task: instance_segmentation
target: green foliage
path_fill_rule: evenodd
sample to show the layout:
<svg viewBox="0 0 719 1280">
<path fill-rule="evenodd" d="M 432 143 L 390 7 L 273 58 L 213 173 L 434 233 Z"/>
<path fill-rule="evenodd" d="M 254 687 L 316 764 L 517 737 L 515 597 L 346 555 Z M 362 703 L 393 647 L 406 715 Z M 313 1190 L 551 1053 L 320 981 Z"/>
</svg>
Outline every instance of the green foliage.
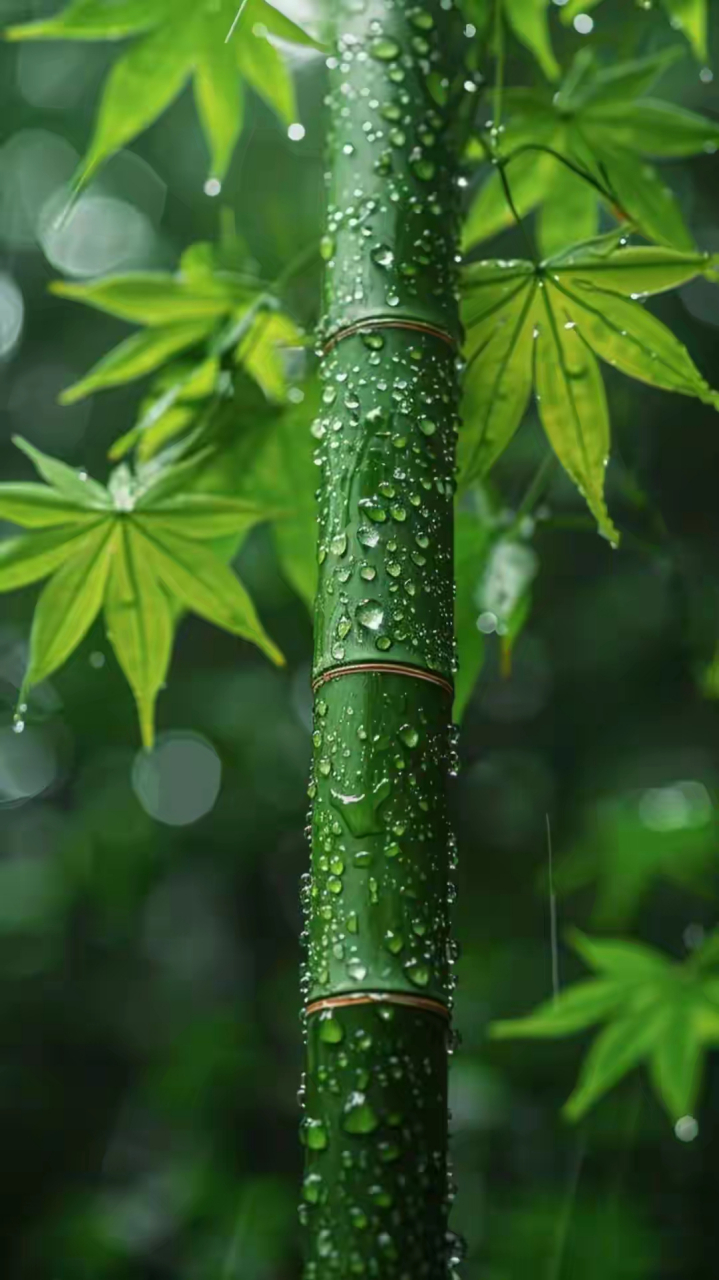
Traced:
<svg viewBox="0 0 719 1280">
<path fill-rule="evenodd" d="M 113 472 L 107 488 L 36 450 L 25 441 L 16 440 L 50 488 L 36 484 L 0 484 L 0 516 L 26 528 L 47 530 L 4 540 L 0 545 L 0 592 L 52 577 L 42 592 L 34 616 L 23 694 L 58 669 L 82 641 L 103 607 L 107 634 L 136 699 L 145 746 L 153 742 L 155 702 L 167 675 L 178 614 L 185 608 L 258 646 L 273 662 L 282 662 L 281 655 L 263 629 L 246 589 L 213 549 L 213 540 L 245 533 L 270 513 L 254 503 L 187 491 L 197 464 L 137 477 L 124 463 Z"/>
<path fill-rule="evenodd" d="M 196 421 L 204 404 L 214 397 L 233 396 L 232 370 L 240 369 L 257 383 L 268 400 L 282 403 L 287 391 L 282 348 L 302 346 L 305 340 L 289 316 L 282 312 L 274 295 L 252 277 L 227 270 L 210 244 L 195 244 L 183 253 L 177 274 L 154 272 L 111 277 L 87 284 L 55 283 L 52 292 L 144 327 L 111 351 L 82 379 L 64 392 L 60 400 L 69 405 L 99 390 L 123 384 L 159 371 L 140 407 L 137 423 L 115 444 L 112 456 L 119 459 L 136 446 L 140 460 L 146 460 Z M 181 362 L 172 359 L 182 354 Z"/>
<path fill-rule="evenodd" d="M 717 407 L 719 400 L 694 365 L 687 351 L 664 325 L 643 308 L 639 299 L 670 289 L 698 275 L 716 276 L 716 261 L 708 255 L 683 254 L 662 248 L 627 247 L 613 235 L 572 247 L 539 264 L 518 260 L 493 260 L 472 264 L 465 272 L 464 285 L 469 367 L 465 393 L 465 427 L 459 448 L 463 484 L 482 476 L 507 446 L 524 416 L 534 381 L 540 418 L 557 457 L 584 495 L 602 533 L 614 543 L 619 539 L 604 502 L 604 474 L 610 446 L 609 414 L 597 356 L 610 365 L 650 385 L 696 397 Z"/>
<path fill-rule="evenodd" d="M 706 61 L 708 55 L 707 48 L 708 20 L 708 0 L 662 0 L 663 7 L 674 29 L 682 32 L 690 43 L 698 59 Z M 568 0 L 568 4 L 560 10 L 561 19 L 567 24 L 573 21 L 577 14 L 589 12 L 600 4 L 602 0 Z"/>
<path fill-rule="evenodd" d="M 705 896 L 710 896 L 719 831 L 710 800 L 704 788 L 695 782 L 679 782 L 669 787 L 649 790 L 636 797 L 626 797 L 606 803 L 593 812 L 581 839 L 558 866 L 555 879 L 557 890 L 564 895 L 594 884 L 596 893 L 592 917 L 593 924 L 602 928 L 627 927 L 656 881 L 668 881 L 672 886 Z"/>
<path fill-rule="evenodd" d="M 267 0 L 246 0 L 238 6 L 237 0 L 125 0 L 111 5 L 100 0 L 72 0 L 68 7 L 55 17 L 6 29 L 9 40 L 58 40 L 119 41 L 132 36 L 132 43 L 118 55 L 104 89 L 92 142 L 75 180 L 78 187 L 86 184 L 107 159 L 149 127 L 192 80 L 198 113 L 210 154 L 210 175 L 219 182 L 226 173 L 242 126 L 244 82 L 261 95 L 286 124 L 297 118 L 292 78 L 269 36 L 305 45 L 317 43 Z"/>
<path fill-rule="evenodd" d="M 550 256 L 574 240 L 591 237 L 598 230 L 600 205 L 635 226 L 647 238 L 688 251 L 694 244 L 674 195 L 645 157 L 680 158 L 716 149 L 719 144 L 719 124 L 675 105 L 644 96 L 661 74 L 675 62 L 680 49 L 672 45 L 655 56 L 602 68 L 589 50 L 580 51 L 559 90 L 553 95 L 542 90 L 510 89 L 504 96 L 504 123 L 498 155 L 506 159 L 506 176 L 517 212 L 522 216 L 540 208 L 539 237 L 542 253 Z M 464 228 L 464 243 L 468 248 L 512 224 L 513 217 L 499 172 L 494 172 L 484 183 L 470 209 Z M 496 140 L 491 133 L 470 144 L 469 155 L 478 159 L 495 150 Z"/>
<path fill-rule="evenodd" d="M 719 979 L 712 971 L 719 954 L 714 935 L 682 965 L 673 963 L 662 953 L 638 942 L 589 938 L 575 930 L 569 937 L 573 946 L 598 977 L 573 985 L 527 1017 L 493 1023 L 490 1034 L 496 1039 L 565 1037 L 605 1021 L 583 1064 L 579 1080 L 564 1109 L 567 1118 L 576 1122 L 625 1075 L 641 1062 L 648 1061 L 653 1087 L 674 1122 L 691 1115 L 700 1091 L 702 1059 L 705 1048 L 719 1042 Z"/>
</svg>

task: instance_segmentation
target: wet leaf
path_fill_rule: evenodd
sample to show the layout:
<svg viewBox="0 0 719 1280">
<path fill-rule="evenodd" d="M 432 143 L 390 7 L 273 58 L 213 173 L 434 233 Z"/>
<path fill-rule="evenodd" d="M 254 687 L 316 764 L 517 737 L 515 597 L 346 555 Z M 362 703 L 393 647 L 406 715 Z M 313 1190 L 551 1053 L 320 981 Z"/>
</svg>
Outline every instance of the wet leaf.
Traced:
<svg viewBox="0 0 719 1280">
<path fill-rule="evenodd" d="M 662 0 L 663 6 L 675 29 L 682 31 L 691 44 L 697 57 L 706 62 L 707 53 L 708 0 Z M 568 4 L 560 10 L 560 17 L 567 23 L 571 22 L 577 14 L 589 11 L 599 4 L 602 0 L 569 0 Z"/>
<path fill-rule="evenodd" d="M 112 522 L 106 519 L 101 525 L 86 533 L 42 591 L 35 610 L 30 641 L 30 659 L 25 681 L 26 688 L 39 683 L 61 666 L 80 643 L 100 611 L 110 565 L 114 532 Z"/>
<path fill-rule="evenodd" d="M 479 611 L 476 602 L 477 588 L 485 568 L 491 529 L 490 522 L 475 511 L 457 511 L 455 517 L 455 578 L 456 582 L 455 619 L 458 665 L 455 683 L 454 717 L 457 722 L 461 720 L 481 669 L 484 653 L 484 639 L 477 625 Z"/>
<path fill-rule="evenodd" d="M 532 380 L 536 384 L 538 412 L 548 437 L 563 466 L 585 496 L 602 532 L 614 543 L 618 536 L 604 504 L 604 474 L 610 446 L 609 419 L 603 383 L 595 356 L 639 380 L 719 406 L 719 396 L 707 384 L 684 347 L 662 323 L 645 310 L 638 299 L 680 284 L 698 274 L 716 279 L 716 261 L 709 255 L 678 253 L 659 247 L 618 247 L 615 237 L 600 237 L 567 250 L 537 266 L 517 260 L 497 260 L 471 264 L 464 276 L 464 313 L 469 361 L 463 431 L 460 436 L 461 483 L 465 485 L 482 476 L 509 442 L 524 413 Z"/>
<path fill-rule="evenodd" d="M 187 539 L 178 532 L 171 533 L 164 529 L 160 530 L 147 519 L 138 519 L 137 524 L 143 552 L 148 556 L 160 581 L 183 605 L 207 620 L 256 644 L 276 663 L 282 664 L 282 656 L 264 631 L 248 594 L 230 568 L 219 559 L 214 552 L 203 547 L 200 542 Z"/>
<path fill-rule="evenodd" d="M 147 557 L 131 526 L 126 524 L 120 528 L 104 603 L 106 630 L 116 655 L 135 697 L 144 745 L 151 748 L 154 735 L 155 706 L 158 694 L 165 682 L 170 661 L 174 636 L 176 613 L 171 599 L 153 574 Z"/>
<path fill-rule="evenodd" d="M 600 203 L 619 219 L 629 218 L 645 237 L 681 248 L 691 248 L 693 241 L 675 197 L 645 156 L 690 156 L 719 146 L 719 126 L 714 121 L 664 102 L 641 97 L 682 52 L 676 45 L 645 58 L 602 68 L 587 49 L 580 52 L 556 94 L 510 89 L 504 96 L 505 120 L 498 159 L 505 159 L 504 174 L 520 217 L 548 202 L 538 227 L 541 251 L 547 256 L 560 246 L 560 224 L 567 226 L 569 211 L 568 194 L 580 210 L 571 238 L 576 239 L 595 225 Z M 488 175 L 469 210 L 463 240 L 467 248 L 512 224 L 513 217 L 498 172 Z M 469 147 L 469 158 L 481 159 L 497 145 L 489 133 L 481 146 L 477 141 Z M 583 178 L 552 156 L 562 156 Z M 582 197 L 572 179 L 588 188 Z"/>
<path fill-rule="evenodd" d="M 61 666 L 84 638 L 104 604 L 107 632 L 135 695 L 145 745 L 151 745 L 155 702 L 169 663 L 174 631 L 182 606 L 255 643 L 277 663 L 283 658 L 263 629 L 247 592 L 216 550 L 231 536 L 233 548 L 252 525 L 277 514 L 262 502 L 191 491 L 201 469 L 198 457 L 156 475 L 149 483 L 140 483 L 124 463 L 112 473 L 108 487 L 78 476 L 72 469 L 18 440 L 49 484 L 0 484 L 0 512 L 40 531 L 0 541 L 0 591 L 6 591 L 49 577 L 35 610 L 30 645 L 30 660 L 23 687 L 25 691 Z"/>
</svg>

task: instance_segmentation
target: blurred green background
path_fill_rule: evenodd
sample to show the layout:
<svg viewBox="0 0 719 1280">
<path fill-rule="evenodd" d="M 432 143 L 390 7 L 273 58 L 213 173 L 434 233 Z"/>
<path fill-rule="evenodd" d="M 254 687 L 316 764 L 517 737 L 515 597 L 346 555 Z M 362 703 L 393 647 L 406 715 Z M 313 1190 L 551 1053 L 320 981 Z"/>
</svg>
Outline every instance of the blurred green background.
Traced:
<svg viewBox="0 0 719 1280">
<path fill-rule="evenodd" d="M 87 1277 L 286 1280 L 298 1274 L 296 1191 L 300 1170 L 296 1098 L 300 1074 L 298 878 L 306 866 L 306 783 L 310 752 L 310 618 L 282 578 L 270 538 L 259 529 L 241 550 L 240 570 L 289 666 L 277 673 L 254 650 L 192 618 L 181 626 L 154 757 L 139 753 L 133 703 L 102 632 L 97 628 L 62 672 L 34 693 L 24 734 L 11 731 L 35 592 L 0 599 L 0 1263 L 7 1280 L 83 1280 Z M 464 721 L 455 804 L 460 853 L 456 930 L 462 946 L 456 1021 L 464 1042 L 452 1065 L 453 1152 L 458 1193 L 454 1226 L 469 1238 L 466 1280 L 704 1280 L 714 1274 L 719 1163 L 712 1142 L 719 1103 L 719 1059 L 711 1059 L 694 1141 L 679 1142 L 639 1073 L 613 1092 L 577 1132 L 558 1117 L 584 1048 L 582 1042 L 487 1045 L 488 1020 L 523 1013 L 551 992 L 546 817 L 550 816 L 560 925 L 634 934 L 682 958 L 716 922 L 719 779 L 719 570 L 719 431 L 713 410 L 608 375 L 615 439 L 608 500 L 625 540 L 617 553 L 597 537 L 568 481 L 556 475 L 530 539 L 538 568 L 531 615 L 506 673 L 493 635 Z M 293 50 L 305 136 L 295 143 L 255 98 L 224 190 L 214 199 L 202 191 L 207 159 L 189 94 L 100 174 L 63 227 L 55 224 L 64 189 L 88 140 L 97 94 L 112 53 L 108 45 L 0 45 L 0 443 L 2 478 L 26 477 L 26 464 L 10 443 L 13 432 L 104 478 L 108 445 L 132 423 L 137 387 L 61 409 L 55 397 L 128 330 L 123 325 L 48 295 L 49 281 L 141 267 L 172 268 L 185 245 L 217 235 L 221 209 L 234 209 L 238 230 L 269 280 L 322 233 L 323 58 Z M 606 57 L 653 51 L 672 37 L 661 14 L 627 0 L 605 0 L 587 37 L 556 27 L 564 65 L 584 42 Z M 719 345 L 719 291 L 700 281 L 655 304 L 716 386 Z M 708 155 L 669 166 L 668 174 L 701 247 L 719 251 L 719 167 Z M 492 476 L 499 509 L 516 510 L 543 454 L 541 432 L 532 415 Z M 663 81 L 662 95 L 719 118 L 719 81 L 687 54 Z M 294 315 L 310 327 L 317 316 L 319 275 L 311 265 L 293 284 Z M 57 6 L 37 0 L 0 0 L 2 22 L 38 17 Z M 508 83 L 530 84 L 541 78 L 528 56 L 512 45 Z M 560 980 L 573 981 L 582 966 L 562 948 Z M 522 252 L 516 235 L 508 232 L 488 252 Z M 713 51 L 719 59 L 719 16 L 711 3 Z"/>
</svg>

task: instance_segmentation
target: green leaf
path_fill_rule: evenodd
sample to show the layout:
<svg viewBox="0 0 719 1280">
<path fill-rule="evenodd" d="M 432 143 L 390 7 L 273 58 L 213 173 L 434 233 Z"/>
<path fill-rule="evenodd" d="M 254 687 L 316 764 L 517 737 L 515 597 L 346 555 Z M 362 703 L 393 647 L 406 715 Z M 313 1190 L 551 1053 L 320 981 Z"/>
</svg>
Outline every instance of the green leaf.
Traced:
<svg viewBox="0 0 719 1280">
<path fill-rule="evenodd" d="M 87 284 L 52 283 L 51 290 L 56 295 L 78 301 L 119 318 L 142 325 L 155 326 L 207 320 L 209 330 L 212 321 L 225 315 L 249 297 L 248 292 L 226 278 L 187 279 L 161 272 L 146 272 L 106 278 Z"/>
<path fill-rule="evenodd" d="M 43 453 L 20 436 L 15 436 L 12 441 L 30 460 L 41 477 L 72 503 L 98 513 L 110 511 L 111 503 L 107 490 L 84 472 L 77 471 L 58 460 Z"/>
<path fill-rule="evenodd" d="M 271 34 L 287 42 L 292 43 L 322 51 L 325 46 L 287 17 L 281 9 L 265 0 L 254 0 L 254 4 L 250 3 L 250 15 L 254 22 L 265 26 Z"/>
<path fill-rule="evenodd" d="M 569 313 L 558 308 L 546 287 L 540 295 L 536 311 L 537 336 L 535 369 L 538 408 L 545 431 L 561 463 L 584 495 L 603 535 L 616 545 L 619 535 L 608 514 L 604 499 L 604 475 L 610 447 L 610 425 L 603 380 L 596 360 L 583 339 Z"/>
<path fill-rule="evenodd" d="M 675 28 L 681 30 L 691 44 L 697 58 L 702 62 L 706 62 L 708 55 L 708 0 L 662 0 Z"/>
<path fill-rule="evenodd" d="M 555 161 L 552 179 L 539 212 L 537 233 L 540 252 L 547 257 L 578 241 L 588 241 L 597 234 L 599 214 L 596 192 L 585 180 L 579 177 L 565 165 Z"/>
<path fill-rule="evenodd" d="M 692 966 L 700 970 L 710 968 L 719 963 L 719 931 L 714 931 L 706 937 L 699 948 L 694 952 L 690 962 Z"/>
<path fill-rule="evenodd" d="M 263 630 L 249 596 L 233 572 L 212 552 L 206 549 L 198 542 L 191 542 L 165 530 L 159 531 L 147 521 L 138 519 L 144 553 L 150 557 L 156 574 L 166 588 L 188 608 L 218 626 L 255 643 L 273 662 L 282 665 L 282 655 Z"/>
<path fill-rule="evenodd" d="M 622 211 L 647 238 L 681 249 L 691 250 L 694 246 L 694 240 L 685 223 L 680 207 L 671 189 L 664 184 L 655 169 L 647 163 L 639 164 L 632 153 L 614 148 L 598 148 L 595 141 L 595 151 L 604 168 Z"/>
<path fill-rule="evenodd" d="M 545 263 L 548 273 L 555 282 L 575 292 L 591 292 L 597 288 L 608 290 L 632 299 L 636 299 L 658 294 L 680 286 L 702 274 L 717 281 L 717 258 L 709 254 L 686 253 L 661 246 L 636 246 L 616 248 L 613 242 L 608 252 L 602 237 L 591 244 L 579 245 L 565 250 Z"/>
<path fill-rule="evenodd" d="M 609 144 L 618 145 L 634 152 L 662 157 L 680 157 L 691 156 L 703 151 L 712 154 L 719 144 L 719 123 L 671 103 L 645 98 L 634 104 L 628 114 L 619 107 L 616 116 L 607 117 L 606 121 L 595 121 L 594 128 Z"/>
<path fill-rule="evenodd" d="M 618 1019 L 610 1024 L 598 1035 L 583 1063 L 578 1083 L 564 1108 L 564 1113 L 571 1121 L 577 1121 L 611 1088 L 626 1074 L 653 1051 L 667 1027 L 668 1013 L 660 1004 L 648 1008 L 640 1017 L 635 1014 Z"/>
<path fill-rule="evenodd" d="M 147 497 L 138 499 L 135 508 L 136 512 L 142 515 L 142 524 L 149 530 L 182 531 L 182 536 L 191 540 L 211 540 L 237 533 L 244 533 L 259 522 L 270 518 L 276 514 L 262 505 L 246 499 L 236 499 L 209 494 L 181 492 L 147 507 Z"/>
<path fill-rule="evenodd" d="M 75 179 L 77 187 L 85 186 L 106 160 L 142 132 L 167 109 L 187 83 L 192 73 L 201 39 L 201 26 L 197 16 L 189 20 L 171 22 L 154 31 L 135 43 L 116 61 L 105 85 L 90 147 Z"/>
<path fill-rule="evenodd" d="M 495 171 L 485 181 L 471 206 L 462 230 L 462 245 L 466 249 L 491 237 L 513 224 L 513 217 L 499 173 Z M 555 161 L 551 156 L 543 152 L 529 152 L 518 156 L 506 169 L 506 175 L 515 207 L 520 217 L 526 216 L 543 201 L 551 187 Z"/>
<path fill-rule="evenodd" d="M 645 382 L 719 405 L 719 395 L 710 389 L 686 350 L 666 327 L 639 304 L 639 297 L 681 284 L 697 275 L 717 278 L 716 260 L 708 255 L 661 248 L 617 248 L 619 233 L 569 248 L 538 266 L 515 259 L 474 263 L 465 271 L 463 319 L 467 335 L 468 368 L 463 426 L 459 446 L 461 483 L 482 475 L 505 447 L 522 418 L 533 371 L 540 417 L 558 458 L 584 495 L 603 533 L 614 542 L 618 535 L 607 513 L 603 494 L 605 465 L 609 454 L 609 419 L 603 383 L 593 351 L 609 364 Z"/>
<path fill-rule="evenodd" d="M 555 80 L 559 76 L 560 68 L 553 51 L 551 43 L 547 13 L 547 0 L 504 0 L 504 8 L 515 35 L 520 41 L 535 57 L 548 79 Z"/>
<path fill-rule="evenodd" d="M 533 306 L 535 294 L 534 281 L 527 287 L 526 277 L 516 292 L 498 311 L 490 311 L 483 321 L 472 327 L 467 351 L 468 367 L 464 388 L 463 419 L 465 425 L 459 437 L 459 461 L 461 484 L 466 485 L 487 472 L 509 442 L 523 419 L 531 394 L 534 338 Z"/>
<path fill-rule="evenodd" d="M 97 519 L 97 513 L 85 507 L 70 501 L 61 493 L 44 485 L 20 482 L 0 484 L 0 518 L 27 528 L 37 528 L 90 522 Z"/>
<path fill-rule="evenodd" d="M 236 63 L 246 81 L 257 94 L 263 98 L 280 119 L 288 125 L 297 120 L 297 107 L 293 80 L 285 62 L 277 50 L 263 34 L 252 31 L 245 40 L 236 44 L 234 52 Z"/>
<path fill-rule="evenodd" d="M 648 155 L 686 156 L 714 149 L 719 141 L 719 128 L 714 120 L 642 96 L 683 51 L 675 44 L 647 58 L 600 67 L 588 48 L 581 51 L 555 95 L 509 88 L 504 95 L 504 119 L 497 164 L 502 163 L 518 212 L 522 217 L 548 200 L 552 207 L 540 223 L 540 237 L 546 253 L 558 247 L 561 231 L 554 232 L 552 214 L 569 225 L 569 203 L 555 194 L 558 182 L 569 190 L 569 176 L 559 177 L 558 161 L 541 148 L 547 148 L 575 164 L 593 180 L 583 198 L 577 186 L 572 197 L 581 210 L 571 238 L 578 239 L 596 224 L 598 202 L 604 204 L 616 219 L 630 218 L 647 238 L 690 249 L 693 243 L 676 199 L 645 159 Z M 512 224 L 512 214 L 497 171 L 486 180 L 468 213 L 463 240 L 465 248 Z M 497 150 L 497 139 L 485 130 L 483 143 L 473 140 L 468 149 L 468 159 L 480 159 Z M 579 11 L 571 4 L 560 9 L 564 19 Z M 592 198 L 595 206 L 592 223 L 589 205 Z"/>
<path fill-rule="evenodd" d="M 237 346 L 236 357 L 261 388 L 269 400 L 279 402 L 284 400 L 286 393 L 286 380 L 283 348 L 305 344 L 302 336 L 293 321 L 285 314 L 273 311 L 263 311 L 257 315 L 243 339 Z"/>
<path fill-rule="evenodd" d="M 491 1025 L 490 1034 L 493 1039 L 542 1038 L 553 1038 L 571 1035 L 595 1024 L 614 1012 L 627 998 L 627 983 L 618 980 L 612 981 L 589 980 L 569 986 L 554 999 L 548 1001 L 527 1017 L 496 1022 Z"/>
<path fill-rule="evenodd" d="M 599 67 L 589 56 L 584 63 L 582 77 L 576 80 L 576 89 L 568 93 L 566 87 L 562 87 L 559 105 L 565 110 L 570 107 L 575 111 L 587 112 L 592 117 L 607 113 L 621 112 L 623 106 L 625 111 L 633 100 L 646 93 L 665 72 L 682 57 L 682 49 L 675 45 L 671 45 L 649 56 Z M 576 69 L 576 63 L 566 80 L 571 80 Z M 566 20 L 571 15 L 565 11 L 561 16 Z M 586 10 L 586 5 L 582 5 L 581 10 Z"/>
<path fill-rule="evenodd" d="M 455 680 L 453 717 L 457 723 L 461 720 L 481 669 L 484 652 L 484 639 L 477 626 L 478 610 L 475 598 L 479 582 L 485 569 L 486 555 L 490 537 L 490 524 L 473 511 L 457 511 L 455 515 L 455 578 L 456 582 L 455 623 L 458 657 L 458 669 Z"/>
<path fill-rule="evenodd" d="M 555 884 L 559 892 L 570 893 L 597 883 L 591 920 L 594 925 L 606 929 L 624 927 L 630 922 L 646 894 L 661 880 L 690 892 L 706 896 L 710 891 L 712 866 L 715 860 L 718 825 L 711 813 L 704 815 L 691 807 L 691 794 L 684 795 L 691 822 L 680 830 L 657 830 L 646 825 L 640 805 L 634 795 L 616 797 L 599 805 L 588 814 L 585 829 L 580 833 L 577 844 L 555 870 Z"/>
<path fill-rule="evenodd" d="M 664 1103 L 674 1122 L 694 1112 L 700 1087 L 703 1057 L 701 1044 L 696 1031 L 692 1005 L 688 1001 L 670 1011 L 651 1056 L 650 1063 L 651 1075 L 655 1090 Z"/>
<path fill-rule="evenodd" d="M 88 40 L 119 39 L 149 29 L 160 21 L 164 13 L 169 7 L 165 0 L 113 0 L 113 4 L 105 0 L 75 0 L 64 11 L 49 18 L 31 23 L 14 25 L 4 31 L 5 38 L 12 41 L 54 39 Z"/>
<path fill-rule="evenodd" d="M 175 613 L 170 598 L 152 573 L 145 549 L 130 525 L 126 524 L 120 527 L 105 598 L 105 616 L 107 633 L 122 669 L 132 689 L 137 705 L 144 746 L 149 749 L 153 745 L 155 706 L 158 694 L 165 682 L 171 657 L 175 624 Z"/>
<path fill-rule="evenodd" d="M 309 613 L 313 613 L 318 574 L 317 551 L 317 499 L 318 473 L 314 462 L 315 440 L 309 427 L 320 404 L 319 384 L 315 381 L 307 386 L 305 399 L 299 406 L 285 409 L 275 417 L 270 431 L 262 434 L 259 450 L 248 465 L 241 448 L 237 460 L 232 460 L 232 466 L 245 475 L 243 490 L 249 498 L 267 509 L 280 507 L 280 517 L 273 525 L 273 538 L 282 574 L 307 606 Z"/>
<path fill-rule="evenodd" d="M 65 525 L 39 534 L 25 535 L 0 541 L 0 592 L 13 590 L 40 580 L 52 573 L 72 555 L 86 535 L 87 530 L 76 525 Z"/>
<path fill-rule="evenodd" d="M 564 312 L 576 325 L 583 338 L 603 360 L 638 380 L 663 389 L 695 397 L 709 404 L 719 405 L 719 399 L 697 369 L 685 347 L 675 338 L 671 331 L 636 301 L 632 301 L 597 286 L 585 288 L 581 295 L 561 285 L 561 291 L 565 299 Z"/>
<path fill-rule="evenodd" d="M 148 329 L 132 335 L 112 350 L 95 365 L 86 376 L 61 393 L 60 402 L 66 405 L 72 404 L 99 390 L 124 384 L 154 371 L 179 352 L 202 342 L 208 332 L 207 321 L 198 321 Z"/>
<path fill-rule="evenodd" d="M 228 169 L 243 124 L 244 100 L 242 84 L 237 74 L 237 65 L 233 48 L 226 41 L 222 14 L 212 14 L 208 11 L 204 15 L 205 32 L 195 70 L 194 81 L 194 93 L 201 125 L 210 148 L 210 168 L 212 177 L 221 181 Z"/>
<path fill-rule="evenodd" d="M 14 26 L 6 33 L 10 39 L 119 39 L 128 35 L 136 38 L 117 58 L 105 84 L 92 143 L 76 179 L 78 187 L 86 183 L 104 161 L 153 123 L 178 96 L 188 81 L 193 78 L 200 119 L 210 149 L 212 175 L 220 180 L 227 170 L 242 123 L 242 74 L 270 103 L 284 121 L 289 119 L 294 101 L 289 75 L 277 51 L 256 30 L 262 27 L 275 38 L 320 48 L 317 42 L 266 0 L 219 0 L 211 7 L 197 5 L 191 0 L 147 0 L 119 0 L 111 4 L 95 0 L 74 0 L 63 13 L 49 20 Z"/>
<path fill-rule="evenodd" d="M 611 978 L 627 982 L 631 980 L 665 981 L 672 976 L 673 967 L 665 955 L 655 949 L 635 941 L 591 938 L 576 929 L 571 929 L 567 936 L 572 947 L 592 969 Z"/>
<path fill-rule="evenodd" d="M 63 564 L 43 590 L 35 610 L 30 642 L 30 660 L 25 682 L 26 687 L 39 683 L 61 666 L 82 640 L 100 611 L 111 560 L 111 544 L 114 539 L 113 525 L 105 520 L 99 527 L 84 534 L 74 552 Z"/>
</svg>

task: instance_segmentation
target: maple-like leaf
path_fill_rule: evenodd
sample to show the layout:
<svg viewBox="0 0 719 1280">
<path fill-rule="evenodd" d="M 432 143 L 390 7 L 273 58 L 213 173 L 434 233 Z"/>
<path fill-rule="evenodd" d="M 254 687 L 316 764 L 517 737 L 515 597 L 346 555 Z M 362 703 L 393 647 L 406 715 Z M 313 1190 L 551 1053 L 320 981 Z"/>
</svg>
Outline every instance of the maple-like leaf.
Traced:
<svg viewBox="0 0 719 1280">
<path fill-rule="evenodd" d="M 464 276 L 467 375 L 465 384 L 464 429 L 459 436 L 461 480 L 465 485 L 483 476 L 508 444 L 524 416 L 534 383 L 539 415 L 555 454 L 585 497 L 602 533 L 614 543 L 619 539 L 604 501 L 604 475 L 610 448 L 610 422 L 604 386 L 597 358 L 647 384 L 697 398 L 719 408 L 719 394 L 711 389 L 679 340 L 641 304 L 644 298 L 678 286 L 700 274 L 716 279 L 718 263 L 709 255 L 685 254 L 660 247 L 629 247 L 612 235 L 572 247 L 540 263 L 521 260 L 489 260 L 470 265 Z"/>
<path fill-rule="evenodd" d="M 490 1034 L 494 1039 L 555 1038 L 571 1035 L 604 1022 L 582 1065 L 579 1080 L 563 1111 L 569 1120 L 577 1121 L 631 1069 L 643 1062 L 648 1064 L 654 1089 L 675 1124 L 691 1116 L 698 1099 L 705 1048 L 719 1042 L 719 978 L 711 969 L 719 960 L 718 938 L 713 936 L 683 964 L 674 963 L 660 951 L 631 940 L 590 938 L 575 930 L 568 936 L 571 943 L 597 977 L 570 986 L 525 1018 L 500 1021 L 491 1025 Z"/>
<path fill-rule="evenodd" d="M 715 150 L 719 145 L 719 123 L 645 94 L 682 51 L 676 45 L 649 57 L 602 69 L 588 50 L 581 51 L 558 91 L 552 95 L 529 89 L 510 89 L 504 96 L 504 113 L 499 164 L 505 159 L 504 177 L 519 217 L 540 209 L 538 229 L 541 251 L 548 256 L 572 241 L 590 237 L 597 232 L 600 207 L 606 206 L 617 218 L 631 222 L 646 238 L 689 251 L 694 245 L 675 196 L 646 157 L 677 158 Z M 495 171 L 484 182 L 468 213 L 462 236 L 467 249 L 511 225 L 514 218 L 501 175 Z M 470 155 L 480 160 L 492 151 L 496 141 L 490 136 L 470 144 Z"/>
<path fill-rule="evenodd" d="M 45 483 L 0 483 L 0 517 L 32 531 L 0 541 L 0 592 L 49 578 L 36 607 L 31 634 L 29 663 L 21 696 L 63 664 L 82 640 L 103 609 L 107 634 L 135 696 L 145 746 L 151 746 L 154 733 L 154 707 L 169 665 L 175 628 L 183 608 L 257 645 L 273 662 L 282 663 L 282 655 L 262 627 L 247 591 L 212 545 L 226 535 L 241 535 L 272 514 L 261 503 L 187 491 L 194 462 L 139 481 L 124 464 L 114 470 L 107 488 L 19 439 L 15 442 L 28 455 Z"/>
<path fill-rule="evenodd" d="M 317 42 L 267 0 L 74 0 L 54 17 L 7 28 L 4 36 L 10 40 L 45 40 L 118 41 L 131 37 L 131 43 L 118 54 L 104 86 L 92 141 L 75 180 L 78 188 L 85 185 L 106 160 L 140 134 L 169 107 L 188 83 L 192 82 L 198 113 L 210 154 L 210 177 L 218 183 L 225 176 L 242 126 L 245 83 L 261 95 L 287 125 L 297 117 L 292 79 L 283 58 L 269 37 L 317 47 Z"/>
</svg>

